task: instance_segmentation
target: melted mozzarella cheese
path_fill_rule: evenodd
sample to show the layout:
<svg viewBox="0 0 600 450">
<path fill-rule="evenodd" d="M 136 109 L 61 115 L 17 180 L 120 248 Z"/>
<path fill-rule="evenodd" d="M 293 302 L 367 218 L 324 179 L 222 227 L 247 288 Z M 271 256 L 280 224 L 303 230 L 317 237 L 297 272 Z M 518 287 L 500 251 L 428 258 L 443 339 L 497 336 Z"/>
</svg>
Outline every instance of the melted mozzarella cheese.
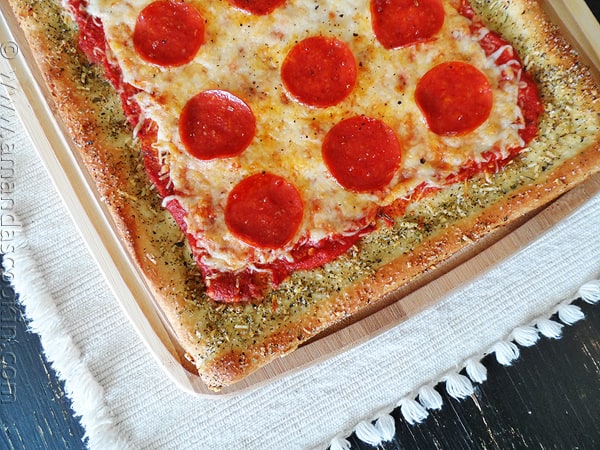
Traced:
<svg viewBox="0 0 600 450">
<path fill-rule="evenodd" d="M 89 0 L 89 12 L 103 21 L 111 56 L 121 67 L 125 81 L 143 90 L 136 98 L 144 114 L 158 125 L 158 148 L 180 203 L 187 212 L 186 226 L 207 253 L 203 263 L 216 270 L 239 270 L 256 263 L 267 263 L 279 258 L 289 258 L 289 251 L 300 242 L 320 240 L 328 236 L 356 233 L 372 220 L 376 209 L 408 195 L 418 185 L 424 182 L 434 184 L 457 170 L 469 159 L 478 160 L 482 153 L 494 148 L 506 156 L 508 149 L 522 145 L 518 130 L 522 117 L 517 102 L 519 83 L 518 71 L 496 65 L 494 55 L 486 57 L 478 43 L 481 36 L 471 36 L 468 22 L 448 2 L 444 3 L 446 17 L 442 29 L 432 41 L 394 50 L 386 50 L 377 42 L 372 29 L 368 0 L 289 1 L 268 16 L 254 16 L 234 8 L 226 1 L 189 0 L 206 20 L 206 40 L 193 61 L 183 67 L 163 68 L 145 62 L 133 51 L 132 36 L 138 13 L 152 0 Z M 364 115 L 382 120 L 396 132 L 402 148 L 401 167 L 385 192 L 357 193 L 344 190 L 329 173 L 321 157 L 321 144 L 328 130 L 344 119 L 356 115 Z M 301 193 L 305 207 L 304 218 L 296 237 L 283 249 L 262 249 L 246 244 L 230 232 L 224 221 L 224 211 L 229 192 L 241 179 L 263 170 L 285 177 Z M 485 73 L 493 89 L 493 107 L 490 117 L 472 133 L 456 137 L 441 137 L 428 130 L 423 115 L 414 100 L 415 87 L 422 76 L 438 64 L 452 60 L 467 61 Z M 286 92 L 280 77 L 281 64 L 294 44 L 305 38 L 319 35 L 335 37 L 347 43 L 354 54 L 358 67 L 358 80 L 354 91 L 338 105 L 326 108 L 312 108 L 298 103 Z M 251 108 L 257 120 L 256 136 L 250 146 L 237 157 L 201 161 L 187 154 L 178 133 L 179 116 L 188 99 L 209 88 L 227 90 L 244 100 Z"/>
</svg>

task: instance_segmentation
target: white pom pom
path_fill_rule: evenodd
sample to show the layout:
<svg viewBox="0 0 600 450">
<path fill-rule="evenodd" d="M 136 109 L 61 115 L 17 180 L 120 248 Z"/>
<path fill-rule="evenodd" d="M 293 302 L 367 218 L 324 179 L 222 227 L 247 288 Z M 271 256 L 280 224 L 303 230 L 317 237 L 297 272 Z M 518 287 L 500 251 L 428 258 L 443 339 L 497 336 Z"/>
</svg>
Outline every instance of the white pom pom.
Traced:
<svg viewBox="0 0 600 450">
<path fill-rule="evenodd" d="M 426 409 L 419 403 L 416 400 L 408 398 L 404 398 L 397 404 L 400 406 L 401 412 L 403 416 L 409 424 L 414 425 L 415 423 L 419 423 L 423 421 L 428 417 L 428 413 Z"/>
<path fill-rule="evenodd" d="M 331 442 L 330 445 L 330 450 L 350 450 L 351 446 L 350 442 L 346 439 L 341 437 L 336 436 Z"/>
<path fill-rule="evenodd" d="M 518 344 L 524 347 L 529 347 L 535 345 L 539 339 L 539 331 L 533 326 L 530 325 L 518 327 L 514 329 L 511 335 L 512 339 Z"/>
<path fill-rule="evenodd" d="M 425 408 L 429 409 L 438 410 L 442 408 L 443 402 L 441 395 L 433 387 L 429 386 L 424 386 L 419 389 L 418 393 L 418 397 L 419 401 Z"/>
<path fill-rule="evenodd" d="M 380 434 L 379 430 L 376 429 L 374 425 L 369 422 L 363 421 L 357 425 L 355 430 L 356 436 L 362 441 L 370 445 L 374 446 L 378 446 L 382 442 L 382 438 Z"/>
<path fill-rule="evenodd" d="M 382 416 L 377 419 L 374 426 L 379 432 L 382 441 L 390 441 L 394 439 L 395 435 L 395 420 L 391 415 L 387 414 Z"/>
<path fill-rule="evenodd" d="M 461 399 L 466 397 L 472 395 L 474 391 L 472 383 L 467 377 L 457 373 L 453 374 L 446 375 L 443 379 L 446 385 L 446 390 L 450 396 L 456 399 Z"/>
<path fill-rule="evenodd" d="M 558 317 L 560 321 L 567 325 L 571 325 L 585 318 L 585 316 L 581 309 L 578 306 L 570 304 L 561 304 L 557 309 Z"/>
<path fill-rule="evenodd" d="M 508 366 L 512 364 L 512 362 L 518 358 L 520 354 L 518 347 L 514 343 L 506 341 L 502 341 L 495 344 L 490 351 L 490 353 L 495 353 L 496 358 L 499 363 L 504 366 Z"/>
<path fill-rule="evenodd" d="M 540 319 L 536 324 L 537 327 L 541 334 L 548 338 L 555 339 L 559 339 L 562 335 L 562 331 L 563 325 L 555 321 L 548 319 Z"/>
<path fill-rule="evenodd" d="M 577 293 L 578 297 L 579 297 L 588 303 L 593 304 L 600 302 L 600 280 L 593 280 L 588 282 L 581 286 Z"/>
<path fill-rule="evenodd" d="M 468 359 L 465 365 L 465 369 L 468 375 L 472 381 L 478 383 L 482 383 L 486 381 L 487 377 L 487 370 L 485 366 L 479 361 L 474 361 L 476 360 Z"/>
</svg>

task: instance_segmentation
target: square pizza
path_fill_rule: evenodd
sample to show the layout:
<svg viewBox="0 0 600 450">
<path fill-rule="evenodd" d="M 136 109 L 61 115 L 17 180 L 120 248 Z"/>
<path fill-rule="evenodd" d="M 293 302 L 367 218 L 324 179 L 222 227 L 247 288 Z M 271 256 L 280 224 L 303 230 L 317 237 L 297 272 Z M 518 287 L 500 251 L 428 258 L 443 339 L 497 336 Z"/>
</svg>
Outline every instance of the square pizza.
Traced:
<svg viewBox="0 0 600 450">
<path fill-rule="evenodd" d="M 536 0 L 321 0 L 9 0 L 53 97 L 53 103 L 108 210 L 122 240 L 177 337 L 190 364 L 210 389 L 218 390 L 241 379 L 335 325 L 367 310 L 492 232 L 547 204 L 600 169 L 600 101 L 597 81 Z"/>
</svg>

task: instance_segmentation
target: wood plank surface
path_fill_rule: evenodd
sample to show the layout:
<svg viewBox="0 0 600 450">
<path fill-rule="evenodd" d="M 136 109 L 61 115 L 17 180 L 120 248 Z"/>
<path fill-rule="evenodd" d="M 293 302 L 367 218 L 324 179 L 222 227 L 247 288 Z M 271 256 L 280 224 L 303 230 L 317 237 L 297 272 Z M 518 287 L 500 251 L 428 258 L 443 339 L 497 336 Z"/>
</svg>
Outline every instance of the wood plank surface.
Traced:
<svg viewBox="0 0 600 450">
<path fill-rule="evenodd" d="M 0 337 L 0 423 L 0 450 L 44 449 L 84 449 L 82 442 L 84 431 L 71 410 L 71 401 L 65 396 L 63 383 L 57 378 L 56 374 L 43 355 L 39 337 L 28 331 L 22 307 L 10 283 L 10 279 L 0 268 L 0 314 L 2 318 Z"/>
</svg>

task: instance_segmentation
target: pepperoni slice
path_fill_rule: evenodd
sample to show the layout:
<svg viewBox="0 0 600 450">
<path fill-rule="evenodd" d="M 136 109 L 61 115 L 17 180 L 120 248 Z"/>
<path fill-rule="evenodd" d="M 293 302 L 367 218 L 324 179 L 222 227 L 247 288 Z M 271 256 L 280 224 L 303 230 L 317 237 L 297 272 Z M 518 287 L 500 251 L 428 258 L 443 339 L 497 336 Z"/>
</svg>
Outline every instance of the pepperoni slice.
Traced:
<svg viewBox="0 0 600 450">
<path fill-rule="evenodd" d="M 231 4 L 238 8 L 242 9 L 255 15 L 266 15 L 270 13 L 280 6 L 285 3 L 285 0 L 229 0 Z"/>
<path fill-rule="evenodd" d="M 401 149 L 396 135 L 393 130 L 380 120 L 363 116 L 357 116 L 338 123 L 327 133 L 322 146 L 322 152 L 323 158 L 330 172 L 341 185 L 348 190 L 362 192 L 380 190 L 389 184 L 400 164 L 401 158 Z"/>
<path fill-rule="evenodd" d="M 254 137 L 256 124 L 255 118 L 249 106 L 235 95 L 223 90 L 210 90 L 201 92 L 189 100 L 183 109 L 179 122 L 179 131 L 182 142 L 190 154 L 201 160 L 206 160 L 236 156 L 246 149 Z"/>
<path fill-rule="evenodd" d="M 346 43 L 334 38 L 317 36 L 308 38 L 295 45 L 288 54 L 282 65 L 281 74 L 285 86 L 291 94 L 300 102 L 310 106 L 319 107 L 326 107 L 335 105 L 345 99 L 353 89 L 356 83 L 357 67 L 354 55 Z"/>
<path fill-rule="evenodd" d="M 292 239 L 298 230 L 303 217 L 303 202 L 296 188 L 282 177 L 269 173 L 258 173 L 243 180 L 230 192 L 227 202 L 225 212 L 225 221 L 227 226 L 232 233 L 245 242 L 256 247 L 273 249 L 282 247 Z"/>
<path fill-rule="evenodd" d="M 430 129 L 436 134 L 444 136 L 461 135 L 472 131 L 485 122 L 491 112 L 493 101 L 493 93 L 487 77 L 475 67 L 467 63 L 454 61 L 443 63 L 435 67 L 425 74 L 417 84 L 415 95 L 416 101 L 423 113 Z"/>
<path fill-rule="evenodd" d="M 444 22 L 445 14 L 441 0 L 371 0 L 371 13 L 373 30 L 377 39 L 385 49 L 390 49 L 403 47 L 429 40 L 440 30 Z"/>
<path fill-rule="evenodd" d="M 186 3 L 169 0 L 159 0 L 150 4 L 142 10 L 138 16 L 134 30 L 133 37 L 134 48 L 143 59 L 150 63 L 166 67 L 180 66 L 190 62 L 194 57 L 204 42 L 204 19 L 194 7 Z"/>
</svg>

